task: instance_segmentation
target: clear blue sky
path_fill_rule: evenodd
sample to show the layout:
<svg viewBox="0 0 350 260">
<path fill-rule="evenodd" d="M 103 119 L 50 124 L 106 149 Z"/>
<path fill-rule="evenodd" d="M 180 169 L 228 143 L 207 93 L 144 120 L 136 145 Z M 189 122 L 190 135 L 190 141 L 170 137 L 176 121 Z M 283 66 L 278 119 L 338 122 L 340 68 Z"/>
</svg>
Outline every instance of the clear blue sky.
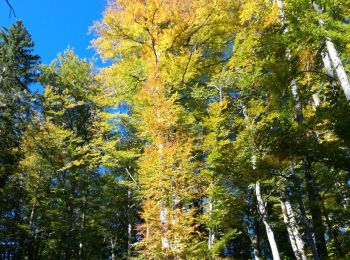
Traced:
<svg viewBox="0 0 350 260">
<path fill-rule="evenodd" d="M 96 21 L 101 19 L 103 11 L 107 4 L 107 0 L 9 0 L 15 9 L 16 17 L 9 18 L 9 9 L 4 0 L 0 0 L 0 27 L 7 27 L 18 19 L 22 20 L 30 33 L 35 43 L 35 52 L 42 57 L 41 61 L 46 64 L 50 63 L 59 53 L 64 51 L 68 46 L 74 49 L 76 54 L 82 57 L 92 58 L 95 54 L 94 49 L 87 49 L 91 45 L 90 40 L 95 36 L 92 34 L 88 35 L 89 27 Z"/>
</svg>

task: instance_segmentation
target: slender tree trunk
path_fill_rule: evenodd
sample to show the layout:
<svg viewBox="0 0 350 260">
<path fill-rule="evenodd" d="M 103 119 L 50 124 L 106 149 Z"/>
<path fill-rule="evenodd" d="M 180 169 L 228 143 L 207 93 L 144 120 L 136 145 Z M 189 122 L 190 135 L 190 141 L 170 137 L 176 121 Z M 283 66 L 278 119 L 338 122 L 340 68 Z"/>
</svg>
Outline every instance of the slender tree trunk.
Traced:
<svg viewBox="0 0 350 260">
<path fill-rule="evenodd" d="M 258 244 L 258 237 L 256 233 L 255 234 L 255 230 L 254 229 L 253 234 L 250 234 L 251 231 L 249 230 L 249 226 L 247 229 L 248 230 L 249 238 L 250 238 L 253 250 L 254 259 L 256 260 L 260 260 L 260 254 Z"/>
<path fill-rule="evenodd" d="M 286 225 L 289 237 L 289 241 L 290 240 L 294 255 L 295 255 L 296 259 L 300 259 L 298 252 L 298 248 L 296 242 L 295 234 L 293 232 L 289 218 L 286 207 L 285 202 L 282 198 L 280 201 L 283 215 L 284 222 Z"/>
<path fill-rule="evenodd" d="M 115 239 L 110 239 L 111 249 L 111 258 L 112 260 L 116 260 L 115 252 L 115 248 L 116 244 Z"/>
<path fill-rule="evenodd" d="M 262 218 L 263 223 L 264 223 L 268 239 L 271 249 L 273 257 L 274 260 L 279 260 L 280 258 L 278 249 L 277 245 L 272 228 L 268 222 L 267 217 L 267 212 L 262 198 L 260 186 L 260 182 L 258 180 L 255 185 L 255 192 L 258 204 L 259 211 Z"/>
<path fill-rule="evenodd" d="M 168 221 L 167 217 L 168 211 L 166 207 L 166 201 L 162 198 L 161 200 L 160 217 L 161 230 L 162 234 L 161 241 L 162 248 L 163 250 L 171 248 L 170 247 L 170 242 L 168 238 L 165 235 L 168 229 L 167 227 L 168 223 Z M 164 143 L 160 142 L 156 145 L 158 146 L 158 151 L 160 158 L 161 163 L 163 168 L 165 168 L 163 164 L 164 164 L 164 157 L 163 153 Z M 155 110 L 158 123 L 162 120 L 160 112 L 157 110 Z M 156 57 L 156 63 L 157 65 L 158 55 L 155 51 Z M 166 196 L 164 188 L 162 189 L 162 194 Z M 159 90 L 157 86 L 156 88 L 157 92 Z"/>
<path fill-rule="evenodd" d="M 214 199 L 212 194 L 210 195 L 209 196 L 208 208 L 209 214 L 209 220 L 208 237 L 208 250 L 211 250 L 214 244 L 215 235 L 214 230 L 212 226 L 212 219 L 214 203 Z M 211 181 L 209 189 L 211 190 L 213 187 L 214 186 L 213 181 Z"/>
<path fill-rule="evenodd" d="M 167 215 L 167 210 L 164 199 L 163 198 L 161 202 L 160 215 L 160 220 L 163 237 L 162 235 L 161 239 L 162 249 L 169 249 L 170 247 L 170 243 L 167 237 L 164 235 L 167 231 L 167 226 L 168 222 Z M 158 147 L 161 159 L 162 161 L 163 159 L 163 144 L 159 144 Z M 163 189 L 163 193 L 164 195 L 164 191 Z"/>
<path fill-rule="evenodd" d="M 267 214 L 264 202 L 263 201 L 261 194 L 260 183 L 258 180 L 255 184 L 255 193 L 257 201 L 258 211 L 259 212 L 265 226 L 265 228 L 270 246 L 274 260 L 280 260 L 279 253 L 276 241 L 275 240 L 273 231 L 269 224 L 267 220 Z M 251 239 L 255 258 L 259 259 L 259 252 L 257 248 L 256 241 L 253 235 L 253 239 Z M 251 158 L 251 162 L 253 170 L 257 169 L 256 168 L 257 159 L 255 154 L 253 153 L 252 157 Z M 247 114 L 245 106 L 243 106 L 243 113 L 246 121 L 247 119 L 248 121 L 248 114 Z"/>
<path fill-rule="evenodd" d="M 213 211 L 214 203 L 214 197 L 212 194 L 210 198 L 209 196 L 209 217 L 210 225 L 208 235 L 208 249 L 211 250 L 214 244 L 215 236 L 215 231 L 211 224 L 212 220 Z M 219 92 L 219 103 L 222 104 L 223 100 L 223 91 L 221 86 L 215 86 L 215 87 Z M 213 180 L 213 177 L 211 177 L 212 179 L 210 185 L 210 189 L 213 189 L 215 186 L 215 184 Z"/>
<path fill-rule="evenodd" d="M 130 258 L 131 254 L 132 235 L 132 227 L 131 220 L 132 216 L 131 207 L 132 197 L 131 199 L 132 194 L 130 189 L 128 189 L 128 230 L 127 253 L 128 259 Z"/>
<path fill-rule="evenodd" d="M 36 237 L 34 227 L 34 219 L 35 209 L 35 205 L 32 205 L 29 221 L 29 229 L 31 234 L 29 246 L 28 251 L 28 259 L 35 259 L 35 239 Z"/>
<path fill-rule="evenodd" d="M 213 227 L 212 229 L 211 224 L 209 228 L 208 239 L 208 249 L 211 250 L 214 244 L 215 235 L 214 232 Z M 213 202 L 211 198 L 209 201 L 209 219 L 211 223 L 212 218 L 213 206 Z"/>
<path fill-rule="evenodd" d="M 326 48 L 330 59 L 333 65 L 336 74 L 343 90 L 347 100 L 350 101 L 350 84 L 348 76 L 346 73 L 345 68 L 341 61 L 338 53 L 330 37 L 326 37 L 325 42 L 326 44 Z M 318 6 L 316 2 L 312 1 L 313 6 L 314 8 L 318 13 L 322 13 L 322 7 Z M 323 26 L 324 22 L 321 18 L 318 23 L 322 26 Z"/>
<path fill-rule="evenodd" d="M 334 69 L 333 69 L 331 60 L 327 51 L 328 50 L 324 50 L 322 53 L 322 59 L 324 67 L 326 71 L 326 75 L 327 75 L 331 82 L 332 91 L 335 92 L 336 86 L 337 82 L 336 84 Z"/>
<path fill-rule="evenodd" d="M 255 216 L 254 218 L 254 213 L 252 213 L 252 221 L 248 223 L 247 228 L 248 234 L 251 241 L 253 251 L 253 255 L 255 260 L 260 260 L 259 240 L 259 220 L 258 222 Z M 256 208 L 255 205 L 250 205 L 254 208 Z"/>
<path fill-rule="evenodd" d="M 293 98 L 295 102 L 295 108 L 296 116 L 295 120 L 299 123 L 303 123 L 303 117 L 302 108 L 299 97 L 299 89 L 296 82 L 294 78 L 291 81 L 291 90 Z M 284 28 L 284 33 L 288 33 L 288 29 L 286 26 L 286 18 L 283 5 L 282 0 L 277 0 L 277 5 L 279 9 L 281 23 Z M 286 57 L 289 62 L 291 61 L 291 54 L 290 49 L 286 49 Z"/>
<path fill-rule="evenodd" d="M 254 257 L 255 260 L 260 260 L 259 241 L 258 230 L 257 226 L 259 225 L 255 222 L 257 222 L 254 217 L 253 230 L 253 234 L 250 233 L 249 226 L 248 227 L 248 232 L 252 245 Z M 251 161 L 253 170 L 257 169 L 256 168 L 256 157 L 254 153 L 251 158 Z M 246 107 L 243 105 L 242 104 L 244 118 L 247 122 L 248 120 L 248 115 Z"/>
<path fill-rule="evenodd" d="M 327 37 L 326 40 L 326 45 L 329 56 L 333 64 L 336 73 L 340 83 L 345 95 L 347 100 L 350 101 L 350 83 L 344 67 L 340 59 L 335 47 L 333 43 L 329 37 Z"/>
<path fill-rule="evenodd" d="M 167 210 L 165 206 L 163 205 L 162 204 L 160 211 L 160 221 L 162 225 L 162 232 L 163 234 L 167 232 L 167 227 L 166 227 L 168 222 L 167 217 Z M 168 238 L 164 236 L 162 236 L 161 241 L 162 245 L 162 249 L 168 249 L 170 248 L 170 244 Z"/>
<path fill-rule="evenodd" d="M 83 196 L 82 207 L 81 219 L 81 223 L 80 228 L 81 228 L 80 232 L 82 233 L 84 231 L 85 219 L 85 208 L 86 198 L 87 197 Z M 82 257 L 83 251 L 83 241 L 80 241 L 79 246 L 79 259 L 82 259 L 83 255 Z"/>
<path fill-rule="evenodd" d="M 305 253 L 305 246 L 300 233 L 298 229 L 298 225 L 290 202 L 288 199 L 287 195 L 283 195 L 281 199 L 281 206 L 285 224 L 286 224 L 290 240 L 296 259 L 300 259 L 305 260 L 307 259 Z"/>
<path fill-rule="evenodd" d="M 295 190 L 294 191 L 299 207 L 300 211 L 300 216 L 301 214 L 303 224 L 305 228 L 306 236 L 312 252 L 313 254 L 313 258 L 314 260 L 318 260 L 320 259 L 317 251 L 316 245 L 314 239 L 313 233 L 309 219 L 308 219 L 303 200 L 301 191 L 300 186 L 301 185 L 296 176 L 293 168 L 291 168 L 291 175 L 293 182 Z"/>
<path fill-rule="evenodd" d="M 251 238 L 253 250 L 254 255 L 254 259 L 256 260 L 260 260 L 260 255 L 258 240 L 259 242 L 258 237 L 259 236 L 255 233 L 254 233 Z"/>
<path fill-rule="evenodd" d="M 342 172 L 339 172 L 339 176 L 340 180 L 336 180 L 335 185 L 335 186 L 339 192 L 340 198 L 345 211 L 346 210 L 350 207 L 350 205 L 349 186 L 346 179 L 342 177 Z"/>
<path fill-rule="evenodd" d="M 319 256 L 323 259 L 328 257 L 325 236 L 325 229 L 323 224 L 320 197 L 315 186 L 312 175 L 311 166 L 305 159 L 304 161 L 306 187 L 306 189 L 310 206 L 310 212 L 312 217 L 313 223 L 313 228 L 315 233 L 315 237 L 316 245 Z"/>
<path fill-rule="evenodd" d="M 321 197 L 321 203 L 322 209 L 324 213 L 325 218 L 327 227 L 327 232 L 330 239 L 333 240 L 334 244 L 335 251 L 337 256 L 341 258 L 345 257 L 342 251 L 340 243 L 338 239 L 338 234 L 334 228 L 333 228 L 330 217 L 329 216 L 322 199 Z"/>
</svg>

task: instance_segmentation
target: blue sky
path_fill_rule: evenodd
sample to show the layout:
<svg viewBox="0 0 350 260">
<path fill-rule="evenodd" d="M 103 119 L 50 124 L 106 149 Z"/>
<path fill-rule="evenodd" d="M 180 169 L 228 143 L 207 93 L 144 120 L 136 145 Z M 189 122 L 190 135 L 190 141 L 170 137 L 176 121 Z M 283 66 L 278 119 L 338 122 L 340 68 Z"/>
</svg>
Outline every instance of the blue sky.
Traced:
<svg viewBox="0 0 350 260">
<path fill-rule="evenodd" d="M 41 56 L 41 61 L 46 64 L 50 63 L 59 53 L 64 51 L 68 46 L 74 49 L 76 54 L 83 58 L 86 57 L 88 58 L 97 57 L 93 49 L 88 49 L 91 40 L 95 36 L 92 34 L 88 35 L 89 27 L 96 21 L 101 19 L 103 11 L 107 4 L 107 0 L 9 0 L 15 9 L 16 17 L 9 18 L 9 9 L 4 0 L 0 0 L 0 27 L 7 27 L 18 19 L 22 20 L 30 33 L 35 43 L 35 53 Z"/>
</svg>

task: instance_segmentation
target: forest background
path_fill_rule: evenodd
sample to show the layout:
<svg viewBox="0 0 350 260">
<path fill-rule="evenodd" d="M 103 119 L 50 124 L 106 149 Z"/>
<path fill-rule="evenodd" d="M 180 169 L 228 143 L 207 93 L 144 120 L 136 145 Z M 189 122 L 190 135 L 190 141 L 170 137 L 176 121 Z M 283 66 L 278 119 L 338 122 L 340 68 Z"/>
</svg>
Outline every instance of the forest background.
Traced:
<svg viewBox="0 0 350 260">
<path fill-rule="evenodd" d="M 6 26 L 0 34 L 0 254 L 2 259 L 302 259 L 344 259 L 350 255 L 350 175 L 349 171 L 350 155 L 349 115 L 350 87 L 349 79 L 350 59 L 350 1 L 275 0 L 190 0 L 119 0 L 106 3 L 100 7 L 74 2 L 67 4 L 53 0 L 51 8 L 64 5 L 63 13 L 45 11 L 47 0 L 37 5 L 23 4 L 18 10 L 13 0 L 14 12 L 24 12 L 28 18 Z M 51 30 L 35 32 L 39 48 L 35 48 L 31 32 L 26 27 L 26 19 L 47 22 Z M 72 46 L 54 58 L 48 55 L 41 60 L 39 56 L 60 49 L 69 35 Z M 83 36 L 74 30 L 87 26 Z M 10 7 L 3 0 L 1 4 L 10 12 Z M 91 25 L 91 36 L 84 35 Z M 95 57 L 86 60 L 78 55 Z M 89 45 L 94 49 L 81 51 Z M 64 14 L 75 19 L 64 19 Z M 76 42 L 79 52 L 74 52 Z M 88 16 L 91 21 L 81 19 Z"/>
</svg>

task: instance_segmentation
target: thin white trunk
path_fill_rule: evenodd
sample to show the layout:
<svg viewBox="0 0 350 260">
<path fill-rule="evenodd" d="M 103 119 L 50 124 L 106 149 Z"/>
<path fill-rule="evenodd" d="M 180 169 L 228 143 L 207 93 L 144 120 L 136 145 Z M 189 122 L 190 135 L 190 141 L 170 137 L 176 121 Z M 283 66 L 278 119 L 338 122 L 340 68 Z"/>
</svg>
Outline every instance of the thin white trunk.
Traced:
<svg viewBox="0 0 350 260">
<path fill-rule="evenodd" d="M 111 258 L 112 260 L 116 260 L 115 251 L 115 245 L 116 247 L 115 240 L 113 239 L 110 240 L 111 246 Z"/>
<path fill-rule="evenodd" d="M 322 55 L 322 59 L 327 76 L 328 76 L 332 78 L 335 76 L 334 73 L 332 66 L 331 60 L 327 51 L 323 51 Z"/>
<path fill-rule="evenodd" d="M 258 239 L 257 230 L 255 229 L 255 225 L 253 224 L 254 229 L 252 234 L 249 228 L 249 225 L 247 228 L 248 233 L 250 238 L 253 250 L 254 260 L 260 260 L 260 255 L 258 243 Z"/>
<path fill-rule="evenodd" d="M 305 253 L 305 246 L 300 233 L 298 229 L 298 225 L 290 202 L 287 198 L 283 198 L 282 200 L 281 198 L 281 206 L 284 218 L 284 222 L 286 223 L 287 229 L 292 246 L 296 259 L 306 260 L 307 259 Z"/>
<path fill-rule="evenodd" d="M 131 190 L 129 188 L 128 191 L 128 241 L 127 252 L 128 258 L 130 257 L 131 253 L 132 234 L 132 229 L 131 218 L 132 212 L 131 214 L 131 209 L 132 205 L 131 204 L 132 200 L 131 196 L 132 196 Z"/>
<path fill-rule="evenodd" d="M 267 217 L 267 213 L 264 202 L 263 201 L 261 193 L 260 184 L 258 180 L 255 185 L 255 192 L 258 204 L 259 211 L 262 218 L 263 223 L 264 223 L 269 243 L 271 248 L 272 254 L 274 260 L 280 260 L 279 252 L 272 228 L 268 222 Z"/>
<path fill-rule="evenodd" d="M 174 214 L 175 210 L 178 208 L 179 208 L 180 199 L 178 195 L 174 192 L 174 188 L 175 184 L 172 180 L 171 190 L 172 196 L 172 204 L 171 202 L 172 208 L 171 215 L 172 225 L 175 226 L 177 222 L 176 214 Z M 178 249 L 179 247 L 179 241 L 178 236 L 175 235 L 173 239 L 172 240 L 170 245 L 172 249 Z"/>
<path fill-rule="evenodd" d="M 295 106 L 296 114 L 296 121 L 300 123 L 303 121 L 302 108 L 299 97 L 299 89 L 298 87 L 295 79 L 292 79 L 291 84 L 291 90 L 293 98 L 296 102 Z M 280 16 L 281 23 L 284 28 L 284 33 L 288 33 L 288 28 L 286 25 L 286 18 L 283 5 L 282 0 L 276 0 L 278 8 L 279 8 Z M 286 49 L 286 57 L 288 61 L 291 61 L 291 54 L 290 49 Z"/>
<path fill-rule="evenodd" d="M 285 203 L 287 213 L 295 239 L 298 250 L 298 254 L 301 260 L 302 259 L 306 259 L 305 250 L 305 245 L 301 235 L 299 231 L 298 226 L 294 212 L 291 204 L 289 200 L 287 199 L 286 198 Z"/>
<path fill-rule="evenodd" d="M 344 67 L 340 59 L 335 47 L 333 43 L 329 37 L 327 37 L 326 40 L 326 45 L 329 56 L 332 62 L 339 81 L 343 90 L 347 100 L 350 101 L 350 83 Z"/>
<path fill-rule="evenodd" d="M 33 225 L 34 219 L 35 205 L 33 205 L 31 210 L 29 222 L 29 227 L 31 232 L 33 232 Z"/>
<path fill-rule="evenodd" d="M 348 186 L 345 181 L 341 178 L 341 173 L 340 171 L 339 175 L 341 179 L 335 181 L 335 186 L 339 191 L 344 209 L 347 210 L 349 208 L 350 204 L 350 199 L 347 190 L 348 190 Z"/>
<path fill-rule="evenodd" d="M 326 48 L 330 59 L 333 65 L 336 74 L 343 90 L 347 100 L 350 101 L 350 84 L 349 79 L 341 60 L 340 61 L 339 55 L 330 37 L 326 37 Z M 322 13 L 322 8 L 319 6 L 313 0 L 312 2 L 313 6 L 315 10 L 319 13 Z M 322 26 L 324 25 L 324 22 L 321 18 L 318 23 Z"/>
<path fill-rule="evenodd" d="M 260 260 L 259 253 L 259 251 L 257 247 L 258 246 L 256 242 L 255 243 L 256 237 L 255 233 L 252 238 L 253 249 L 254 259 L 256 260 Z"/>
<path fill-rule="evenodd" d="M 299 90 L 295 80 L 293 79 L 291 83 L 292 87 L 292 91 L 293 99 L 295 100 L 296 104 L 295 103 L 296 119 L 295 117 L 296 122 L 301 123 L 302 123 L 303 119 L 303 115 L 302 108 L 299 97 Z"/>
<path fill-rule="evenodd" d="M 211 227 L 211 223 L 210 224 L 208 238 L 208 249 L 211 250 L 214 244 L 215 234 L 213 228 Z M 213 202 L 211 198 L 209 201 L 209 217 L 210 223 L 212 219 L 213 206 Z"/>
<path fill-rule="evenodd" d="M 298 256 L 298 248 L 296 242 L 296 240 L 293 231 L 291 227 L 291 224 L 289 220 L 289 217 L 287 213 L 285 202 L 282 199 L 281 202 L 281 207 L 283 215 L 284 221 L 284 222 L 286 225 L 289 237 L 294 254 L 296 257 L 296 259 L 300 259 Z"/>
<path fill-rule="evenodd" d="M 211 250 L 214 244 L 215 236 L 215 232 L 213 227 L 212 226 L 212 217 L 213 213 L 214 201 L 213 195 L 210 195 L 209 200 L 208 206 L 209 216 L 208 243 L 208 249 Z M 219 100 L 220 104 L 222 104 L 223 98 L 223 93 L 222 86 L 220 85 L 215 85 L 214 87 L 218 90 L 219 94 Z M 210 184 L 210 189 L 213 189 L 215 186 L 213 179 Z"/>
<path fill-rule="evenodd" d="M 286 24 L 286 20 L 283 4 L 281 0 L 277 0 L 276 3 L 277 1 L 277 5 L 279 9 L 280 14 L 280 18 L 282 26 L 283 28 Z M 288 28 L 285 28 L 284 31 L 284 33 L 288 32 Z"/>
<path fill-rule="evenodd" d="M 318 94 L 319 93 L 314 93 L 312 96 L 314 103 L 315 107 L 318 107 L 320 104 L 320 100 Z"/>
<path fill-rule="evenodd" d="M 168 221 L 167 216 L 167 209 L 165 205 L 165 201 L 162 197 L 161 203 L 160 214 L 161 231 L 163 235 L 162 235 L 161 239 L 162 249 L 169 249 L 170 247 L 170 243 L 167 237 L 164 235 L 167 231 L 168 230 L 167 225 Z M 160 156 L 160 160 L 163 165 L 164 156 L 163 153 L 164 144 L 163 143 L 159 143 L 158 146 L 158 151 Z M 161 120 L 161 116 L 158 110 L 156 112 L 158 122 L 162 121 Z M 162 189 L 162 193 L 164 193 L 164 189 Z M 158 87 L 156 89 L 158 92 Z"/>
<path fill-rule="evenodd" d="M 163 205 L 160 210 L 160 221 L 162 225 L 162 232 L 163 234 L 167 232 L 167 226 L 166 228 L 167 222 L 167 210 Z M 164 236 L 162 236 L 161 241 L 162 245 L 162 249 L 166 249 L 170 248 L 170 244 L 168 239 Z"/>
<path fill-rule="evenodd" d="M 84 210 L 85 210 L 86 197 L 84 195 L 83 197 L 83 202 L 82 209 L 81 222 L 80 229 L 81 227 L 81 232 L 83 231 L 85 222 L 85 214 Z M 79 258 L 81 258 L 83 251 L 83 245 L 82 240 L 79 244 Z"/>
</svg>

